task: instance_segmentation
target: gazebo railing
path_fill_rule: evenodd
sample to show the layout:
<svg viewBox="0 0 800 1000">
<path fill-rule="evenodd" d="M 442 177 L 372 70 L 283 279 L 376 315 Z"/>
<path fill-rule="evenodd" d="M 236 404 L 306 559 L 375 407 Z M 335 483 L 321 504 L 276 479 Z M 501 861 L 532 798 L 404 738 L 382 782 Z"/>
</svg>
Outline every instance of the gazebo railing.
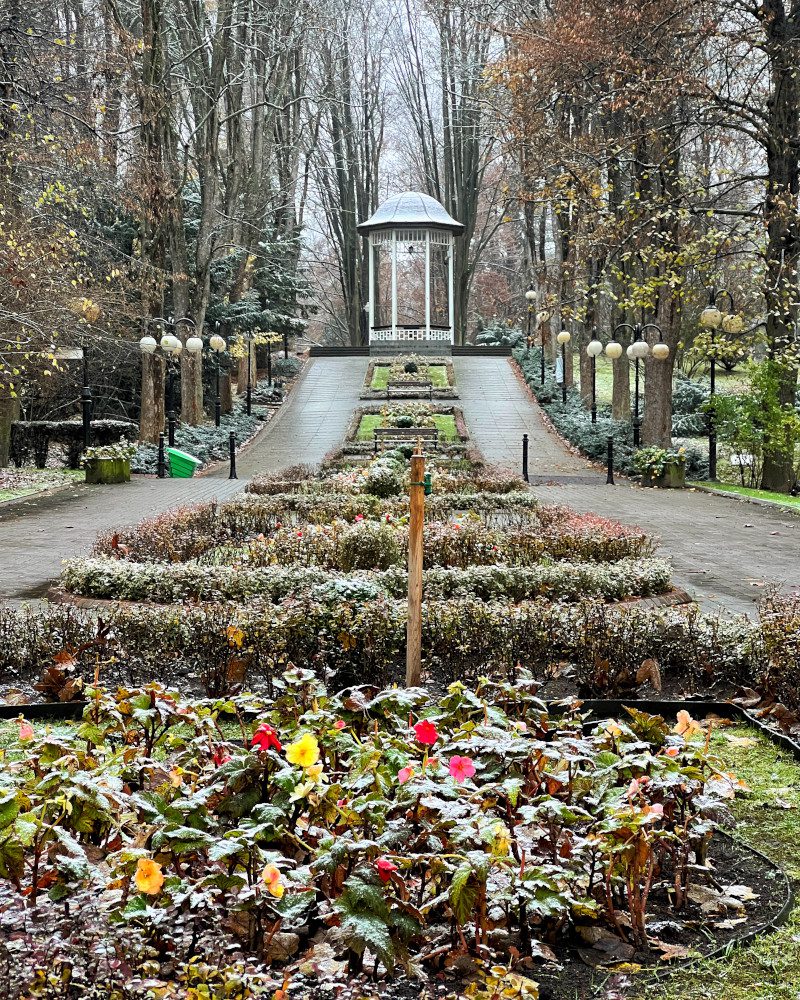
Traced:
<svg viewBox="0 0 800 1000">
<path fill-rule="evenodd" d="M 373 328 L 370 334 L 370 341 L 423 341 L 452 342 L 452 332 L 450 327 L 441 327 L 431 326 L 429 330 L 424 326 L 414 325 L 398 325 L 392 328 L 392 326 Z"/>
</svg>

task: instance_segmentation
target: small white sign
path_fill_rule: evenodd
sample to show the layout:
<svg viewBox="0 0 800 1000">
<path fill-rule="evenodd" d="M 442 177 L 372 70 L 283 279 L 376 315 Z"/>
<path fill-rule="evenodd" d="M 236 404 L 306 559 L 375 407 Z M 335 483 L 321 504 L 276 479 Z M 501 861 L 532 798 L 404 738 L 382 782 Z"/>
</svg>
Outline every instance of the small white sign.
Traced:
<svg viewBox="0 0 800 1000">
<path fill-rule="evenodd" d="M 53 355 L 56 360 L 82 360 L 83 356 L 83 352 L 81 348 L 58 347 L 53 351 Z"/>
</svg>

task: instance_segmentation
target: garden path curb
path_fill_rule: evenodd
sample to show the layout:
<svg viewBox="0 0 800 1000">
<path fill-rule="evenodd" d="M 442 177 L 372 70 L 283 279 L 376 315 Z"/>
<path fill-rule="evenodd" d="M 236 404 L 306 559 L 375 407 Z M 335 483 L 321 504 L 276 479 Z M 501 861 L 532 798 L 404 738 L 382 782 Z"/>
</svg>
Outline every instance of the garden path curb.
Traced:
<svg viewBox="0 0 800 1000">
<path fill-rule="evenodd" d="M 695 491 L 751 504 L 758 506 L 774 509 L 800 516 L 800 508 L 779 502 L 758 497 L 752 497 L 737 493 L 688 482 L 687 488 Z"/>
</svg>

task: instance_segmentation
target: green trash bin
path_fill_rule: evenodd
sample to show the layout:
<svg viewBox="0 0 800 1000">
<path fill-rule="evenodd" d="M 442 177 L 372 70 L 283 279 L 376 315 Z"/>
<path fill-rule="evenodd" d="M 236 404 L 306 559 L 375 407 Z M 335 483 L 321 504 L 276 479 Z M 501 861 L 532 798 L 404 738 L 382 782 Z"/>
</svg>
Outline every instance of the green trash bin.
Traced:
<svg viewBox="0 0 800 1000">
<path fill-rule="evenodd" d="M 170 476 L 176 478 L 191 478 L 195 472 L 202 464 L 202 461 L 182 451 L 174 448 L 167 448 L 167 455 L 169 466 Z"/>
</svg>

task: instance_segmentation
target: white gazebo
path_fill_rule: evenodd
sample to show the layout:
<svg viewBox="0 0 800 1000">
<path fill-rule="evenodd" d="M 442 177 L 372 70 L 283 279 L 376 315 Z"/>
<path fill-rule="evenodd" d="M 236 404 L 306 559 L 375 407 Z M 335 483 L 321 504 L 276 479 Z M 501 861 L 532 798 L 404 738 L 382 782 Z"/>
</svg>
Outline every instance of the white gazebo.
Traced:
<svg viewBox="0 0 800 1000">
<path fill-rule="evenodd" d="M 453 257 L 455 237 L 463 232 L 464 226 L 453 218 L 437 200 L 420 192 L 408 192 L 391 197 L 381 205 L 369 219 L 358 226 L 360 233 L 369 237 L 369 288 L 368 321 L 370 345 L 418 349 L 428 344 L 440 348 L 452 346 L 454 335 Z"/>
</svg>

